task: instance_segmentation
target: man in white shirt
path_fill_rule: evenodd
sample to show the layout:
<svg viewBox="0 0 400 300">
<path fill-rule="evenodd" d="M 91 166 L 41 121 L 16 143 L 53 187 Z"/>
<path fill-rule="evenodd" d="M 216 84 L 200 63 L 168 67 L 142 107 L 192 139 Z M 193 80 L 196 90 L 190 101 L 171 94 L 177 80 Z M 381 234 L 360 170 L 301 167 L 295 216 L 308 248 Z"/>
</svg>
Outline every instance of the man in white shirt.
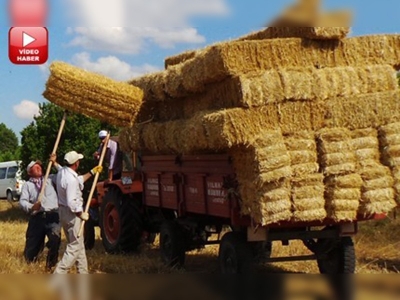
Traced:
<svg viewBox="0 0 400 300">
<path fill-rule="evenodd" d="M 88 213 L 83 211 L 83 204 L 82 191 L 84 187 L 84 182 L 96 173 L 101 173 L 103 167 L 99 166 L 94 167 L 91 171 L 83 175 L 78 175 L 76 171 L 79 167 L 80 161 L 84 156 L 75 151 L 71 151 L 65 154 L 64 159 L 66 166 L 59 170 L 57 177 L 57 189 L 59 200 L 59 204 L 60 222 L 67 239 L 67 246 L 61 261 L 59 261 L 54 272 L 56 274 L 66 274 L 72 267 L 75 263 L 78 273 L 83 274 L 88 274 L 88 269 L 83 234 L 78 239 L 78 235 L 82 221 L 87 221 L 89 217 Z"/>
<path fill-rule="evenodd" d="M 24 253 L 24 257 L 28 263 L 35 262 L 44 246 L 46 235 L 48 240 L 46 244 L 48 250 L 46 262 L 46 270 L 50 271 L 56 264 L 58 259 L 58 255 L 61 239 L 61 229 L 59 221 L 58 204 L 57 194 L 55 188 L 56 174 L 49 175 L 41 201 L 38 201 L 38 197 L 41 191 L 43 184 L 43 176 L 42 163 L 37 160 L 29 163 L 26 170 L 30 177 L 28 181 L 23 185 L 19 202 L 21 208 L 30 215 L 28 226 L 26 233 L 26 239 Z"/>
</svg>

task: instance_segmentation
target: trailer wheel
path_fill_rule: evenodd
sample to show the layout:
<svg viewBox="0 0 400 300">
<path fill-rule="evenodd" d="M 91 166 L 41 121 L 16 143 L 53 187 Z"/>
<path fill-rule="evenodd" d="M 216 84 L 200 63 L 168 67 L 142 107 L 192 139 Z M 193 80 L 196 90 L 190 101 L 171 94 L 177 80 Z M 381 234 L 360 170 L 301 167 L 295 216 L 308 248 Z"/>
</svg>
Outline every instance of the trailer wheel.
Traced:
<svg viewBox="0 0 400 300">
<path fill-rule="evenodd" d="M 102 242 L 105 249 L 108 253 L 113 253 L 130 252 L 136 250 L 140 243 L 142 233 L 143 223 L 142 216 L 140 212 L 140 202 L 136 199 L 132 199 L 126 195 L 123 195 L 119 189 L 115 188 L 110 188 L 105 196 L 101 206 L 100 222 Z"/>
<path fill-rule="evenodd" d="M 354 274 L 355 270 L 356 259 L 354 246 L 353 241 L 351 237 L 343 237 L 338 240 L 333 240 L 332 243 L 336 243 L 332 247 L 330 251 L 326 253 L 326 257 L 317 259 L 318 266 L 321 274 Z"/>
<path fill-rule="evenodd" d="M 185 245 L 184 236 L 182 230 L 179 225 L 174 221 L 169 220 L 162 222 L 160 230 L 160 248 L 161 256 L 163 263 L 170 267 L 180 268 L 183 267 L 185 259 Z"/>
<path fill-rule="evenodd" d="M 254 262 L 254 255 L 253 250 L 249 244 L 246 240 L 245 234 L 238 232 L 228 232 L 222 237 L 219 249 L 219 258 L 220 269 L 222 274 L 247 274 L 253 272 Z"/>
</svg>

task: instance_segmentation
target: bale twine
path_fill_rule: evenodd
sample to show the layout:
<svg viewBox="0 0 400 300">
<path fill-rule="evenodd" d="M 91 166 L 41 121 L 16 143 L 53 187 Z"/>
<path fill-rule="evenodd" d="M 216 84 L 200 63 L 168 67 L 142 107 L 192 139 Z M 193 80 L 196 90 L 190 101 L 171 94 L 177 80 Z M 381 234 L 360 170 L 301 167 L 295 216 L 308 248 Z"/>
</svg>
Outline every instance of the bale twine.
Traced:
<svg viewBox="0 0 400 300">
<path fill-rule="evenodd" d="M 325 207 L 323 174 L 318 173 L 312 174 L 292 178 L 291 183 L 291 189 L 292 211 L 293 211 L 292 218 L 293 221 L 298 221 L 302 222 L 322 220 L 326 218 L 327 214 Z"/>
<path fill-rule="evenodd" d="M 326 208 L 328 217 L 336 221 L 350 221 L 356 219 L 360 202 L 361 192 L 361 187 L 363 182 L 359 174 L 349 174 L 351 175 L 329 176 L 325 177 L 325 190 Z"/>
<path fill-rule="evenodd" d="M 345 128 L 326 128 L 321 130 L 317 134 L 317 140 L 318 158 L 322 172 L 328 176 L 331 175 L 346 175 L 354 172 L 356 167 L 356 159 L 351 142 L 351 134 L 349 130 Z"/>
<path fill-rule="evenodd" d="M 86 71 L 63 62 L 53 62 L 50 67 L 50 76 L 46 83 L 46 88 L 43 94 L 45 98 L 65 109 L 91 117 L 116 126 L 132 126 L 138 114 L 144 97 L 143 92 L 140 88 L 132 86 L 123 82 L 117 82 L 104 76 Z"/>
</svg>

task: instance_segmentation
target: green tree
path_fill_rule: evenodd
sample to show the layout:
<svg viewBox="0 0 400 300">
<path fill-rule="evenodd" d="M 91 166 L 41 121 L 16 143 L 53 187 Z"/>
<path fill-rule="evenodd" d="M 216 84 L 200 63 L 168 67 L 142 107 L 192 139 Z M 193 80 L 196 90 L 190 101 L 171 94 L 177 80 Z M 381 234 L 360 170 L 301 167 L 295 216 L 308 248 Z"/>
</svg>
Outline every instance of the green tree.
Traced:
<svg viewBox="0 0 400 300">
<path fill-rule="evenodd" d="M 5 123 L 0 123 L 0 161 L 2 161 L 15 160 L 19 158 L 18 155 L 18 139 L 15 133 L 4 124 Z"/>
<path fill-rule="evenodd" d="M 400 72 L 398 72 L 397 75 L 398 83 L 400 87 Z"/>
<path fill-rule="evenodd" d="M 48 159 L 53 150 L 64 111 L 59 107 L 51 103 L 39 104 L 40 110 L 39 116 L 35 117 L 33 122 L 22 130 L 21 135 L 21 158 L 24 168 L 32 160 L 38 159 L 42 161 L 45 169 L 48 163 Z M 102 129 L 110 130 L 113 135 L 118 133 L 117 128 L 88 117 L 79 114 L 68 112 L 64 129 L 59 144 L 57 151 L 57 160 L 63 166 L 63 156 L 69 151 L 74 150 L 84 155 L 84 159 L 81 161 L 80 168 L 81 173 L 90 170 L 97 162 L 93 159 L 93 154 L 99 144 L 98 131 Z"/>
</svg>

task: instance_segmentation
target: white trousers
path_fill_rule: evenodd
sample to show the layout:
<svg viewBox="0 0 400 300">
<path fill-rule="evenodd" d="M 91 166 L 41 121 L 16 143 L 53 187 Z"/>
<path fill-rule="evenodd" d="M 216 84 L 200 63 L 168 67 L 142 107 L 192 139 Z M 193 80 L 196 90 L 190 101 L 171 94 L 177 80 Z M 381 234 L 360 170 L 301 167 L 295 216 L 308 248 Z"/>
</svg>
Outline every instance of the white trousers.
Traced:
<svg viewBox="0 0 400 300">
<path fill-rule="evenodd" d="M 84 243 L 83 233 L 78 239 L 78 235 L 82 221 L 82 220 L 73 213 L 68 207 L 64 207 L 60 206 L 59 208 L 60 222 L 67 239 L 67 246 L 62 258 L 58 263 L 55 270 L 54 269 L 54 274 L 67 274 L 68 272 L 73 266 L 75 264 L 77 268 L 78 274 L 88 274 L 88 268 L 86 255 Z"/>
</svg>

